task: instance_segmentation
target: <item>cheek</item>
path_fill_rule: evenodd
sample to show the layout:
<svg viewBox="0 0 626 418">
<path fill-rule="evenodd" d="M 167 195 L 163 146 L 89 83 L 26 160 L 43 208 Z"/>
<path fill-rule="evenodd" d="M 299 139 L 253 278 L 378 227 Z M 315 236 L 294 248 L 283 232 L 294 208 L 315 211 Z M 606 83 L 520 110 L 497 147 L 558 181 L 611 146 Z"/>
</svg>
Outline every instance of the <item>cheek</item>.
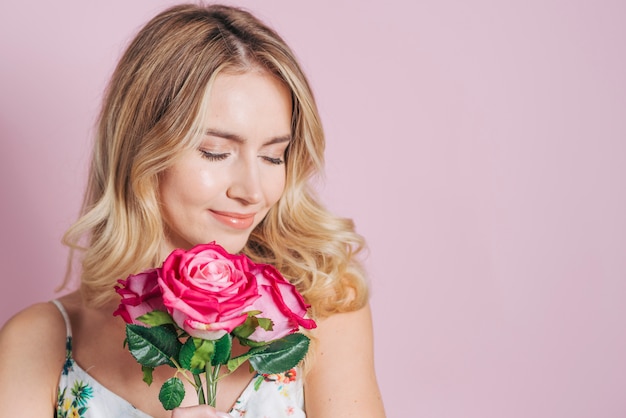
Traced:
<svg viewBox="0 0 626 418">
<path fill-rule="evenodd" d="M 171 171 L 168 171 L 163 174 L 159 180 L 159 202 L 163 215 L 166 220 L 171 217 L 176 210 L 173 206 L 173 203 L 177 201 L 177 195 L 176 190 L 175 177 Z"/>
<path fill-rule="evenodd" d="M 178 204 L 192 205 L 205 203 L 209 200 L 218 195 L 223 188 L 224 178 L 227 175 L 226 170 L 216 170 L 206 166 L 192 166 L 185 170 L 179 171 L 175 179 L 173 178 L 169 185 L 171 197 L 173 195 Z"/>
<path fill-rule="evenodd" d="M 275 204 L 279 200 L 283 193 L 285 188 L 286 179 L 284 170 L 282 173 L 273 177 L 266 187 L 266 200 L 270 206 Z"/>
<path fill-rule="evenodd" d="M 216 181 L 216 173 L 211 173 L 206 170 L 191 166 L 193 167 L 177 167 L 165 173 L 162 178 L 160 184 L 160 199 L 164 214 L 166 218 L 170 218 L 184 217 L 188 211 L 192 210 L 199 205 L 205 204 L 208 198 L 215 194 L 217 186 Z"/>
<path fill-rule="evenodd" d="M 222 170 L 210 169 L 210 167 L 205 167 L 192 174 L 193 178 L 192 188 L 194 189 L 196 193 L 201 194 L 206 197 L 216 195 L 224 189 L 225 178 L 227 178 L 228 174 L 227 170 Z"/>
</svg>

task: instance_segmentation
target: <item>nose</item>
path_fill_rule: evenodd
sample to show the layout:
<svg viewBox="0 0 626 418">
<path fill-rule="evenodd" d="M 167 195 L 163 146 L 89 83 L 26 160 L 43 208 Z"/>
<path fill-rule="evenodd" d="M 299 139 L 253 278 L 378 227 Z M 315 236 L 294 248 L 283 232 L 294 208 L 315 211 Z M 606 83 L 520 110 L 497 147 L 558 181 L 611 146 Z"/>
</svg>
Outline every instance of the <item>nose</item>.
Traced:
<svg viewBox="0 0 626 418">
<path fill-rule="evenodd" d="M 261 177 L 258 166 L 255 161 L 249 161 L 246 159 L 237 164 L 232 167 L 230 184 L 226 193 L 229 198 L 237 200 L 245 205 L 251 205 L 259 203 L 262 198 L 262 186 Z"/>
</svg>

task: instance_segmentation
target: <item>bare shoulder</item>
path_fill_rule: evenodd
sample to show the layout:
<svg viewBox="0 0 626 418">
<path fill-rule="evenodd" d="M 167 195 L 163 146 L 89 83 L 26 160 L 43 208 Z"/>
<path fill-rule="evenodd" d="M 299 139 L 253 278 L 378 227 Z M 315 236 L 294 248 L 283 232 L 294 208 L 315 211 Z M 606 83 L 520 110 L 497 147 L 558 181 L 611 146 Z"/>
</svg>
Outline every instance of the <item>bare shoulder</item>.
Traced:
<svg viewBox="0 0 626 418">
<path fill-rule="evenodd" d="M 33 305 L 19 312 L 9 319 L 0 330 L 0 343 L 4 349 L 30 341 L 38 341 L 37 345 L 50 343 L 59 341 L 63 342 L 65 338 L 65 324 L 59 309 L 50 302 Z M 26 347 L 22 346 L 21 349 L 28 350 L 29 343 Z"/>
<path fill-rule="evenodd" d="M 0 330 L 0 398 L 0 404 L 16 404 L 26 408 L 28 416 L 39 416 L 44 413 L 51 414 L 51 408 L 54 404 L 56 395 L 56 388 L 65 357 L 65 340 L 66 334 L 64 320 L 59 310 L 51 303 L 37 303 L 16 314 L 5 323 Z"/>
<path fill-rule="evenodd" d="M 372 334 L 372 325 L 371 310 L 368 303 L 362 309 L 344 313 L 338 313 L 317 321 L 318 326 L 315 330 L 316 337 L 322 338 L 322 342 L 330 343 L 336 338 L 346 339 L 346 333 L 361 335 L 365 332 L 370 335 Z"/>
<path fill-rule="evenodd" d="M 307 417 L 320 418 L 333 416 L 381 418 L 385 416 L 382 400 L 378 386 L 374 367 L 373 334 L 370 307 L 368 305 L 354 312 L 335 314 L 318 322 L 318 326 L 313 334 L 315 338 L 313 364 L 305 383 L 305 397 Z"/>
</svg>

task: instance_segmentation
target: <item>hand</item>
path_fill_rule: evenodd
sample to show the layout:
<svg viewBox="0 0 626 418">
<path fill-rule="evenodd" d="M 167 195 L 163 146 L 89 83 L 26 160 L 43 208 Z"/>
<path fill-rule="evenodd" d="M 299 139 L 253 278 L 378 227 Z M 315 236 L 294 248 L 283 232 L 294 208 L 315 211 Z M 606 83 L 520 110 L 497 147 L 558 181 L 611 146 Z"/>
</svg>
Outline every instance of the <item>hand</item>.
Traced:
<svg viewBox="0 0 626 418">
<path fill-rule="evenodd" d="M 175 408 L 172 412 L 171 418 L 231 418 L 231 415 L 223 412 L 218 411 L 214 408 L 207 405 L 200 405 L 198 406 Z"/>
</svg>

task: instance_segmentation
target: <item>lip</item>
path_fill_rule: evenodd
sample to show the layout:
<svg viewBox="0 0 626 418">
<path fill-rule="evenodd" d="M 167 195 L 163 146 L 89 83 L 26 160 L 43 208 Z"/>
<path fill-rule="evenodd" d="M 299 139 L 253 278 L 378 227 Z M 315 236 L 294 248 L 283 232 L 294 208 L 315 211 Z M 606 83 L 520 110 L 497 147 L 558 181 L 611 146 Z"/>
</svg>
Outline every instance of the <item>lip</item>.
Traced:
<svg viewBox="0 0 626 418">
<path fill-rule="evenodd" d="M 226 212 L 210 210 L 211 214 L 219 221 L 224 224 L 235 229 L 245 230 L 252 226 L 254 222 L 255 217 L 256 213 L 243 214 L 241 213 Z"/>
</svg>

